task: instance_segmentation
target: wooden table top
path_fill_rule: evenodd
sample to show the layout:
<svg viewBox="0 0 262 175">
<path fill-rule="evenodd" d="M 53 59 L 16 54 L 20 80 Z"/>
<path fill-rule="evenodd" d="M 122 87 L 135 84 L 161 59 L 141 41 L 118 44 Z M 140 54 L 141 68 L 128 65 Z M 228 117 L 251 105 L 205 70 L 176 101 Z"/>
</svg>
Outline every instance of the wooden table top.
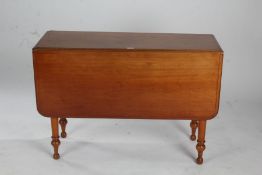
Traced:
<svg viewBox="0 0 262 175">
<path fill-rule="evenodd" d="M 161 50 L 184 51 L 198 51 L 219 52 L 223 52 L 221 48 L 215 38 L 212 34 L 185 34 L 163 33 L 138 33 L 116 32 L 91 32 L 69 31 L 48 31 L 40 40 L 32 50 L 61 49 L 89 49 L 122 50 Z"/>
</svg>

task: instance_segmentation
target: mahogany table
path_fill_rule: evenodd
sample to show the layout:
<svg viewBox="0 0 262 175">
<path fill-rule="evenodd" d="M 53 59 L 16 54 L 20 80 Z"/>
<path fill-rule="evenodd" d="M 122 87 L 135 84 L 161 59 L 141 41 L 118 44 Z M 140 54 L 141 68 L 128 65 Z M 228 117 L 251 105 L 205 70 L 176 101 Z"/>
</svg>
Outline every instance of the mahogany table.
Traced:
<svg viewBox="0 0 262 175">
<path fill-rule="evenodd" d="M 213 35 L 205 34 L 182 34 L 160 33 L 135 33 L 113 32 L 82 32 L 48 31 L 36 45 L 33 49 L 33 57 L 36 97 L 37 109 L 41 115 L 51 118 L 52 134 L 52 144 L 54 148 L 54 160 L 59 158 L 58 148 L 60 144 L 59 135 L 59 123 L 62 129 L 61 137 L 66 138 L 65 130 L 68 118 L 112 118 L 135 119 L 176 119 L 191 120 L 190 125 L 192 129 L 191 140 L 197 139 L 195 134 L 198 127 L 198 136 L 196 148 L 198 152 L 197 163 L 203 164 L 203 152 L 205 148 L 205 141 L 206 121 L 215 117 L 218 113 L 222 70 L 223 52 Z"/>
</svg>

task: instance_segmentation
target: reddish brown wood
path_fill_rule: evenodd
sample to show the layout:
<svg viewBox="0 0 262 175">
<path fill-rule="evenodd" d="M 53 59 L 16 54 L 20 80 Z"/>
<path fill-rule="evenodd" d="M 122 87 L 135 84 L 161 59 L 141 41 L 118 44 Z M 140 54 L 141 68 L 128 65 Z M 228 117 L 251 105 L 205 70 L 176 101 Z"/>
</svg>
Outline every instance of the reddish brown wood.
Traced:
<svg viewBox="0 0 262 175">
<path fill-rule="evenodd" d="M 127 118 L 164 119 L 210 119 L 216 116 L 218 111 L 219 101 L 220 84 L 222 57 L 220 52 L 185 52 L 171 51 L 167 52 L 161 51 L 106 51 L 74 50 L 50 50 L 46 51 L 34 51 L 34 62 L 37 103 L 38 111 L 44 116 L 78 117 Z"/>
<path fill-rule="evenodd" d="M 58 116 L 62 118 L 60 122 L 62 130 L 61 136 L 66 138 L 66 117 L 79 118 L 103 118 L 146 119 L 185 119 L 195 121 L 200 121 L 197 150 L 199 154 L 197 162 L 202 164 L 203 160 L 205 121 L 216 116 L 219 108 L 219 103 L 223 56 L 223 52 L 213 35 L 200 34 L 179 34 L 100 32 L 76 32 L 48 31 L 33 49 L 33 59 L 37 108 L 39 113 L 46 117 Z M 59 158 L 58 147 L 60 143 L 58 133 L 58 118 L 52 118 L 53 139 L 52 143 L 55 151 L 54 158 Z M 195 140 L 196 127 L 195 122 L 191 122 L 192 134 L 190 139 Z"/>
<path fill-rule="evenodd" d="M 198 152 L 198 156 L 196 160 L 197 164 L 202 164 L 203 162 L 203 151 L 204 151 L 206 147 L 205 146 L 205 139 L 206 125 L 206 121 L 199 121 L 198 132 L 198 138 L 196 148 Z"/>
<path fill-rule="evenodd" d="M 66 138 L 67 134 L 66 131 L 67 119 L 65 118 L 61 118 L 59 121 L 59 123 L 61 127 L 62 133 L 61 131 L 61 136 L 62 138 Z"/>
<path fill-rule="evenodd" d="M 190 122 L 191 132 L 192 130 L 190 138 L 192 141 L 196 140 L 196 135 L 195 135 L 197 127 L 198 127 L 198 121 L 194 120 L 193 120 Z"/>
<path fill-rule="evenodd" d="M 166 50 L 187 51 L 207 51 L 222 52 L 222 50 L 215 38 L 212 34 L 186 34 L 164 33 L 141 33 L 119 32 L 93 32 L 59 31 L 48 31 L 41 39 L 34 48 L 34 50 L 66 49 L 75 50 L 73 49 L 104 50 L 161 50 L 168 51 Z"/>
<path fill-rule="evenodd" d="M 60 157 L 59 153 L 58 152 L 58 148 L 60 144 L 59 136 L 59 132 L 58 119 L 57 117 L 51 117 L 51 121 L 52 133 L 52 140 L 51 144 L 52 144 L 54 148 L 54 152 L 53 157 L 55 159 L 59 159 Z"/>
</svg>

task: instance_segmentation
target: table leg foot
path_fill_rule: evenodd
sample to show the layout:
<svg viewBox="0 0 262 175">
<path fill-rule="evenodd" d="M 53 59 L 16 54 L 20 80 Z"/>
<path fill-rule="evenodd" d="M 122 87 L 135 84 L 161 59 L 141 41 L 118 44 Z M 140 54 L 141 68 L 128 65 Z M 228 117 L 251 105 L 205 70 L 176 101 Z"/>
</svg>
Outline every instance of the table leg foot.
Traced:
<svg viewBox="0 0 262 175">
<path fill-rule="evenodd" d="M 52 135 L 52 139 L 51 143 L 54 149 L 54 151 L 53 158 L 55 159 L 59 159 L 60 157 L 59 153 L 58 152 L 59 144 L 60 146 L 59 133 L 58 118 L 56 117 L 52 117 L 51 119 Z"/>
<path fill-rule="evenodd" d="M 190 123 L 191 131 L 192 131 L 190 137 L 191 140 L 194 141 L 196 140 L 196 135 L 195 135 L 197 127 L 198 127 L 198 122 L 196 120 L 192 120 Z"/>
<path fill-rule="evenodd" d="M 206 121 L 199 121 L 198 136 L 198 138 L 196 148 L 198 152 L 198 156 L 196 160 L 197 165 L 198 164 L 202 164 L 203 162 L 203 153 L 206 147 L 205 146 L 205 137 L 206 125 Z"/>
<path fill-rule="evenodd" d="M 58 140 L 54 140 L 50 143 L 53 145 L 54 149 L 54 151 L 53 158 L 56 159 L 56 160 L 60 158 L 60 156 L 58 152 L 58 148 L 60 144 L 60 141 Z"/>
<path fill-rule="evenodd" d="M 61 118 L 59 121 L 59 123 L 61 127 L 62 133 L 61 131 L 61 136 L 62 138 L 66 138 L 67 136 L 66 130 L 67 120 L 66 118 Z"/>
</svg>

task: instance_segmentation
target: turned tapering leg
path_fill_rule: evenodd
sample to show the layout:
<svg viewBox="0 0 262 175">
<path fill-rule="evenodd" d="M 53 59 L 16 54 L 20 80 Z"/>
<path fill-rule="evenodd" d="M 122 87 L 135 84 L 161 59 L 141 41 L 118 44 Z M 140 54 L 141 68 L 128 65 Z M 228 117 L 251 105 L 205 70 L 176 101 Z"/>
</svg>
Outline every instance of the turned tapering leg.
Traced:
<svg viewBox="0 0 262 175">
<path fill-rule="evenodd" d="M 67 119 L 65 118 L 61 118 L 59 121 L 59 123 L 61 127 L 62 133 L 61 131 L 61 136 L 62 138 L 66 138 L 67 134 L 66 131 Z"/>
<path fill-rule="evenodd" d="M 56 117 L 52 117 L 51 119 L 52 135 L 52 140 L 51 144 L 52 144 L 54 148 L 54 152 L 53 157 L 55 159 L 59 159 L 60 157 L 59 153 L 58 152 L 58 148 L 60 144 L 59 135 L 59 129 L 58 118 Z"/>
<path fill-rule="evenodd" d="M 198 156 L 196 160 L 197 164 L 202 164 L 203 162 L 203 152 L 205 149 L 205 137 L 206 125 L 206 121 L 199 121 L 198 130 L 198 138 L 196 148 L 198 152 Z"/>
<path fill-rule="evenodd" d="M 196 135 L 195 135 L 197 127 L 198 127 L 198 123 L 197 120 L 192 120 L 190 123 L 191 130 L 192 130 L 190 138 L 192 141 L 196 140 Z"/>
</svg>

